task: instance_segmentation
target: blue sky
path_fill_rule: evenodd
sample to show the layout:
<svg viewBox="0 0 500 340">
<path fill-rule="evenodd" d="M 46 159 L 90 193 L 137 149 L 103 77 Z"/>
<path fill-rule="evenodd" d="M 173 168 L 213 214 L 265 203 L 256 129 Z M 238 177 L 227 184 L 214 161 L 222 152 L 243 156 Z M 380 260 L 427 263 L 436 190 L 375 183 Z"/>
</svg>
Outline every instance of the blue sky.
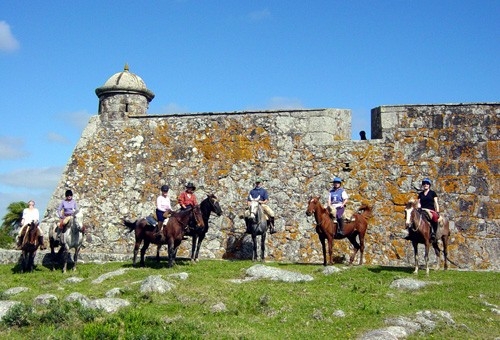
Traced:
<svg viewBox="0 0 500 340">
<path fill-rule="evenodd" d="M 129 63 L 130 71 L 140 76 L 156 95 L 147 113 L 216 112 L 292 108 L 339 108 L 352 110 L 353 138 L 357 139 L 359 130 L 366 130 L 370 138 L 370 109 L 381 105 L 492 102 L 500 102 L 500 0 L 426 1 L 380 0 L 242 1 L 238 0 L 114 1 L 34 1 L 2 0 L 0 6 L 0 218 L 10 202 L 35 199 L 42 214 L 90 116 L 97 114 L 98 100 L 94 90 Z"/>
</svg>

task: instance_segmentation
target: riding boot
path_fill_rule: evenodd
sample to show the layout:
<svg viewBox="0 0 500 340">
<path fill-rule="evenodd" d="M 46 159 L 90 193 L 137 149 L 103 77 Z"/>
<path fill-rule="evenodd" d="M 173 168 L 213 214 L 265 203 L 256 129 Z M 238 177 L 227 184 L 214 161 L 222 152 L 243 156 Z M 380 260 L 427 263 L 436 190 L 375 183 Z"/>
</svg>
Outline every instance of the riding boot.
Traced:
<svg viewBox="0 0 500 340">
<path fill-rule="evenodd" d="M 41 236 L 38 236 L 38 242 L 40 246 L 41 251 L 42 250 L 45 250 L 46 248 L 44 242 L 43 235 L 39 235 Z"/>
<path fill-rule="evenodd" d="M 275 218 L 270 216 L 268 222 L 269 228 L 269 232 L 272 236 L 272 234 L 276 233 L 275 227 L 274 226 L 274 222 Z"/>
<path fill-rule="evenodd" d="M 158 222 L 155 229 L 155 235 L 158 236 L 160 235 L 162 231 L 163 221 L 158 221 Z"/>
<path fill-rule="evenodd" d="M 345 235 L 343 233 L 344 222 L 343 218 L 338 218 L 337 221 L 338 224 L 337 229 L 337 234 L 341 236 Z"/>
<path fill-rule="evenodd" d="M 435 222 L 431 221 L 430 224 L 430 236 L 431 240 L 435 240 L 436 236 L 437 224 L 437 222 Z"/>
</svg>

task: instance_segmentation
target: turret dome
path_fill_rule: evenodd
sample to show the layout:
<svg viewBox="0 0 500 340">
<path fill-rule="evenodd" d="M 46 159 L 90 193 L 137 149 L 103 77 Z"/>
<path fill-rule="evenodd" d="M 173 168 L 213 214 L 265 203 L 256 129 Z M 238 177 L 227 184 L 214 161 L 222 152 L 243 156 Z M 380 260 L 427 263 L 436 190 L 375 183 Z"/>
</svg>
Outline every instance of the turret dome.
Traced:
<svg viewBox="0 0 500 340">
<path fill-rule="evenodd" d="M 109 78 L 102 87 L 96 89 L 96 93 L 98 97 L 106 93 L 121 93 L 126 92 L 139 93 L 144 95 L 148 100 L 148 102 L 152 100 L 155 96 L 153 92 L 147 89 L 146 85 L 142 78 L 135 74 L 129 71 L 128 65 L 126 64 L 123 71 L 116 73 Z"/>
</svg>

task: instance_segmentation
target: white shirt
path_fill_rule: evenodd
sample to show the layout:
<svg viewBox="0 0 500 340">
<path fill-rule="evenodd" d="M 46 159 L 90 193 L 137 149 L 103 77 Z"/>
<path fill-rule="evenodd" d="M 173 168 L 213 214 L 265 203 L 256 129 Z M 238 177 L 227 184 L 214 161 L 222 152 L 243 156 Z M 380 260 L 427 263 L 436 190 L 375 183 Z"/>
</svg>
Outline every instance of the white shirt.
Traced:
<svg viewBox="0 0 500 340">
<path fill-rule="evenodd" d="M 157 199 L 157 209 L 164 212 L 168 210 L 172 210 L 171 205 L 170 199 L 168 195 L 166 197 L 162 195 L 159 195 Z"/>
<path fill-rule="evenodd" d="M 36 224 L 39 220 L 39 212 L 37 208 L 31 208 L 33 209 L 27 208 L 26 207 L 23 211 L 22 222 L 23 225 L 25 225 L 32 222 L 34 220 Z"/>
</svg>

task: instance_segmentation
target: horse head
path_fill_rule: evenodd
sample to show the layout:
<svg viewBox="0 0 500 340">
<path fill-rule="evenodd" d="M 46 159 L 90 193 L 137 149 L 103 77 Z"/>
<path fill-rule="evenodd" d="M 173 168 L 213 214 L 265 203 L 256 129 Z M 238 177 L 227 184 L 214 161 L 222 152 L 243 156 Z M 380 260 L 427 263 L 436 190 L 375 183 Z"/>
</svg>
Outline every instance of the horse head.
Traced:
<svg viewBox="0 0 500 340">
<path fill-rule="evenodd" d="M 317 196 L 315 197 L 310 197 L 307 208 L 306 213 L 307 216 L 311 216 L 312 215 L 316 212 L 317 205 L 319 204 L 319 197 Z"/>
<path fill-rule="evenodd" d="M 73 231 L 77 231 L 83 234 L 84 232 L 85 234 L 85 227 L 83 224 L 83 212 L 80 210 L 75 213 L 70 222 L 71 222 L 71 230 Z"/>
<path fill-rule="evenodd" d="M 211 211 L 213 211 L 217 216 L 221 216 L 222 214 L 222 210 L 219 204 L 217 197 L 213 194 L 207 194 L 207 197 L 209 202 L 211 206 Z"/>
<path fill-rule="evenodd" d="M 28 236 L 27 241 L 27 243 L 33 245 L 37 243 L 39 234 L 37 226 L 37 224 L 35 221 L 31 221 L 28 225 L 26 232 Z"/>
<path fill-rule="evenodd" d="M 405 212 L 405 224 L 406 228 L 409 228 L 410 227 L 412 223 L 412 219 L 415 214 L 416 210 L 417 212 L 418 202 L 414 200 L 410 200 L 406 205 L 404 210 Z"/>
</svg>

